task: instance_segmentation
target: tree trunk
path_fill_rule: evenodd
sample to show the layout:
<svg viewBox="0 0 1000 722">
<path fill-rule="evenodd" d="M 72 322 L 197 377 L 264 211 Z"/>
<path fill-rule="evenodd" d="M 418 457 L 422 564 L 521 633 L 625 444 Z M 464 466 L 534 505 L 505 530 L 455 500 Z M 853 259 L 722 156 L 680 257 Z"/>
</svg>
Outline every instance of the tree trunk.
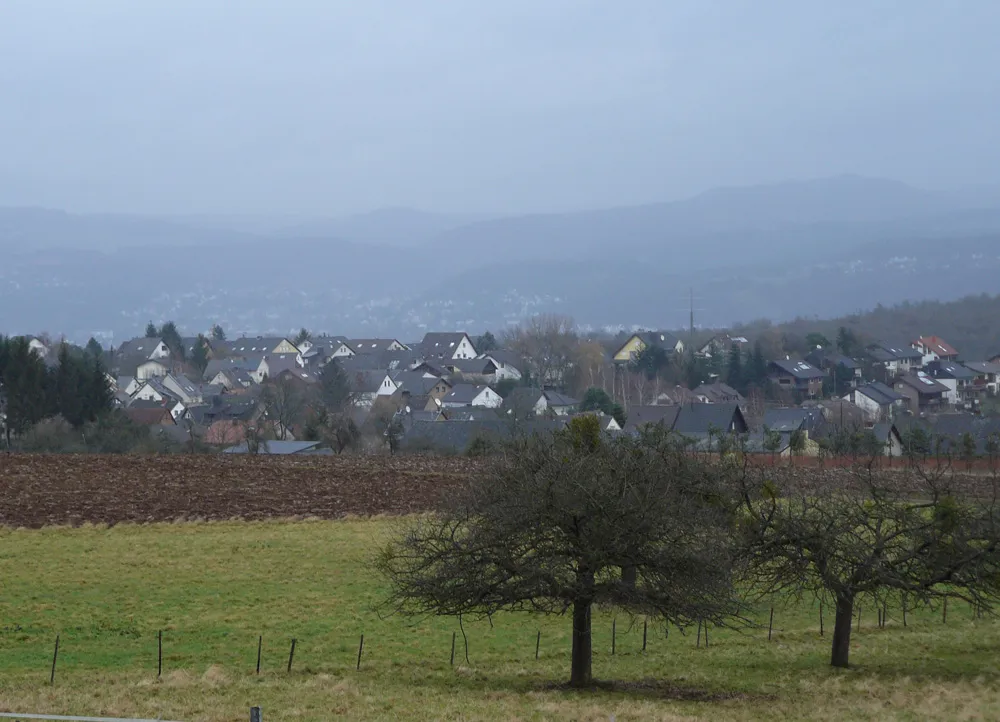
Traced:
<svg viewBox="0 0 1000 722">
<path fill-rule="evenodd" d="M 590 685 L 592 681 L 592 648 L 591 625 L 591 602 L 578 600 L 574 604 L 573 614 L 572 659 L 570 687 L 585 687 Z"/>
<path fill-rule="evenodd" d="M 847 668 L 849 664 L 850 641 L 853 618 L 853 597 L 845 594 L 837 595 L 835 624 L 832 645 L 831 665 L 836 667 Z"/>
<path fill-rule="evenodd" d="M 636 586 L 637 576 L 637 570 L 635 565 L 629 564 L 621 567 L 621 577 L 623 585 L 634 590 Z"/>
</svg>

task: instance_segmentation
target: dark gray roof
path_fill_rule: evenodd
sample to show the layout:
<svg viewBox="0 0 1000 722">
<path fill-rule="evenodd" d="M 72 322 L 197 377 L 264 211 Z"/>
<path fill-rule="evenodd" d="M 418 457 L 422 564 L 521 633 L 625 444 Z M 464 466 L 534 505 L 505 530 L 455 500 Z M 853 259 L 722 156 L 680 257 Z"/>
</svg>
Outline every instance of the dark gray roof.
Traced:
<svg viewBox="0 0 1000 722">
<path fill-rule="evenodd" d="M 904 397 L 893 389 L 885 384 L 880 382 L 872 382 L 859 387 L 856 390 L 874 401 L 881 406 L 886 406 L 902 400 Z"/>
<path fill-rule="evenodd" d="M 744 403 L 744 397 L 737 390 L 725 383 L 721 382 L 717 382 L 710 384 L 703 384 L 694 389 L 692 393 L 698 396 L 703 396 L 712 403 L 717 403 L 729 401 L 735 401 L 738 403 Z"/>
<path fill-rule="evenodd" d="M 406 346 L 396 339 L 390 338 L 360 338 L 356 339 L 348 339 L 345 344 L 359 355 L 363 355 L 381 353 L 389 351 L 389 347 L 394 343 Z"/>
<path fill-rule="evenodd" d="M 479 358 L 477 359 L 458 359 L 447 361 L 445 365 L 457 372 L 462 374 L 473 375 L 490 375 L 494 374 L 496 370 L 496 366 L 493 361 L 485 358 Z"/>
<path fill-rule="evenodd" d="M 662 425 L 668 429 L 672 429 L 681 406 L 671 405 L 669 406 L 633 406 L 628 409 L 625 431 L 634 431 L 648 425 Z"/>
<path fill-rule="evenodd" d="M 773 431 L 784 432 L 790 432 L 802 430 L 812 430 L 823 422 L 822 408 L 773 408 L 765 411 L 762 425 Z"/>
<path fill-rule="evenodd" d="M 258 369 L 261 360 L 264 356 L 263 354 L 255 355 L 230 357 L 219 359 L 213 359 L 208 362 L 203 377 L 206 380 L 210 380 L 221 371 L 228 369 L 240 369 L 249 372 L 254 372 Z"/>
<path fill-rule="evenodd" d="M 779 359 L 769 362 L 774 366 L 797 379 L 802 380 L 811 380 L 825 377 L 826 373 L 818 369 L 807 362 L 802 360 L 786 359 Z"/>
<path fill-rule="evenodd" d="M 671 430 L 681 434 L 700 433 L 708 434 L 713 431 L 721 433 L 746 433 L 747 425 L 743 415 L 737 403 L 721 403 L 715 404 L 695 403 L 676 407 L 678 411 Z"/>
<path fill-rule="evenodd" d="M 942 378 L 971 381 L 975 378 L 976 374 L 969 369 L 955 361 L 933 361 L 928 366 L 928 372 L 936 378 Z"/>
<path fill-rule="evenodd" d="M 883 340 L 869 346 L 868 351 L 878 361 L 920 360 L 924 357 L 919 351 L 913 348 L 908 344 L 904 344 L 886 341 Z M 876 356 L 877 350 L 882 352 Z"/>
<path fill-rule="evenodd" d="M 484 390 L 488 388 L 486 385 L 462 384 L 458 384 L 441 400 L 446 403 L 471 404 Z"/>
<path fill-rule="evenodd" d="M 504 349 L 496 349 L 482 355 L 485 357 L 492 358 L 496 363 L 510 366 L 517 370 L 524 368 L 526 364 L 524 358 L 515 352 Z"/>
<path fill-rule="evenodd" d="M 1000 375 L 1000 364 L 994 363 L 987 361 L 981 362 L 968 362 L 964 363 L 965 367 L 969 369 L 978 375 L 983 374 L 996 374 Z"/>
<path fill-rule="evenodd" d="M 297 364 L 297 354 L 268 354 L 263 357 L 267 361 L 268 374 L 270 377 L 275 378 L 284 371 L 289 370 L 293 371 L 302 368 Z"/>
<path fill-rule="evenodd" d="M 811 351 L 806 357 L 807 361 L 817 367 L 834 367 L 839 366 L 853 371 L 859 369 L 860 365 L 853 359 L 830 349 L 823 349 L 822 348 Z"/>
<path fill-rule="evenodd" d="M 646 346 L 658 347 L 669 351 L 674 350 L 679 342 L 678 338 L 669 331 L 646 331 L 633 334 L 640 338 Z"/>
<path fill-rule="evenodd" d="M 143 356 L 148 359 L 150 355 L 162 341 L 162 338 L 156 337 L 140 337 L 123 342 L 116 351 L 116 355 L 123 357 L 134 356 Z"/>
<path fill-rule="evenodd" d="M 293 342 L 286 337 L 242 337 L 232 340 L 227 341 L 226 343 L 232 355 L 258 355 L 269 354 L 282 343 L 286 341 L 294 346 Z"/>
<path fill-rule="evenodd" d="M 402 391 L 414 395 L 425 395 L 439 383 L 444 383 L 450 386 L 448 382 L 436 377 L 428 376 L 421 372 L 413 371 L 392 371 L 388 374 L 395 381 Z"/>
<path fill-rule="evenodd" d="M 546 389 L 543 393 L 549 406 L 552 407 L 571 407 L 576 406 L 580 403 L 579 400 L 555 391 Z"/>
<path fill-rule="evenodd" d="M 463 332 L 427 332 L 419 345 L 420 349 L 425 356 L 439 358 L 451 356 L 459 345 L 468 335 Z M 472 342 L 471 336 L 469 337 L 470 344 Z"/>
<path fill-rule="evenodd" d="M 897 383 L 902 383 L 915 389 L 922 394 L 943 394 L 949 391 L 948 387 L 942 384 L 929 375 L 922 373 L 911 373 L 900 376 Z"/>
</svg>

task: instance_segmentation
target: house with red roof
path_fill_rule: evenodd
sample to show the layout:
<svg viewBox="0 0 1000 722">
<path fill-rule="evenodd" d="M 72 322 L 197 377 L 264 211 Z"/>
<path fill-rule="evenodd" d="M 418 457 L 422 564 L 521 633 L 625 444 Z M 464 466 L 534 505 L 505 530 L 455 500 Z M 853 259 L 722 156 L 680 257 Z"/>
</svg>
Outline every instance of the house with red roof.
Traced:
<svg viewBox="0 0 1000 722">
<path fill-rule="evenodd" d="M 924 366 L 934 361 L 957 361 L 959 354 L 957 350 L 941 338 L 937 336 L 921 336 L 915 341 L 911 343 L 911 346 L 922 354 Z"/>
</svg>

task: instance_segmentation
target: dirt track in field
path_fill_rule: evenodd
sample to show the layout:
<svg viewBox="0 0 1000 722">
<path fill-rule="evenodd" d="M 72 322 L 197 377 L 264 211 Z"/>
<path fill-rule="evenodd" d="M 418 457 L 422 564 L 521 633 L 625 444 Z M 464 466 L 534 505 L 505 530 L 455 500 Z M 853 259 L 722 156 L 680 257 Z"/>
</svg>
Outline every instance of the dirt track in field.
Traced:
<svg viewBox="0 0 1000 722">
<path fill-rule="evenodd" d="M 277 517 L 312 516 L 331 519 L 348 515 L 403 514 L 431 508 L 443 495 L 472 476 L 477 463 L 462 458 L 380 457 L 148 456 L 99 455 L 0 455 L 0 525 L 33 528 L 49 525 L 168 521 L 185 518 L 220 519 L 240 518 L 253 520 Z"/>
</svg>

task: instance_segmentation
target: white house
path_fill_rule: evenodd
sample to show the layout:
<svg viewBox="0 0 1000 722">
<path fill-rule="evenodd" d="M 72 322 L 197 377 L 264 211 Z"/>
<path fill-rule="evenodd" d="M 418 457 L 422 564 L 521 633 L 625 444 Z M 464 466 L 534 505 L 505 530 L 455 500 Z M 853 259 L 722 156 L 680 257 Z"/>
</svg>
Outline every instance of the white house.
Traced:
<svg viewBox="0 0 1000 722">
<path fill-rule="evenodd" d="M 457 384 L 452 389 L 441 401 L 443 407 L 448 408 L 475 407 L 498 408 L 504 400 L 488 386 L 484 385 L 462 384 Z"/>
<path fill-rule="evenodd" d="M 468 334 L 461 332 L 428 332 L 419 346 L 421 352 L 427 359 L 450 360 L 468 360 L 477 358 L 477 352 Z"/>
<path fill-rule="evenodd" d="M 152 380 L 142 384 L 131 397 L 136 400 L 162 402 L 169 396 L 156 380 Z"/>
<path fill-rule="evenodd" d="M 168 347 L 161 338 L 142 337 L 129 340 L 123 343 L 116 352 L 119 357 L 138 357 L 152 360 L 169 358 L 170 352 Z"/>
<path fill-rule="evenodd" d="M 194 404 L 199 404 L 203 402 L 202 394 L 198 387 L 186 377 L 182 374 L 169 374 L 163 378 L 161 382 L 164 387 L 175 394 L 180 400 L 189 405 Z"/>
<path fill-rule="evenodd" d="M 842 398 L 857 406 L 863 411 L 868 420 L 874 422 L 893 418 L 898 411 L 902 409 L 905 401 L 904 397 L 892 388 L 879 382 L 874 382 L 853 389 Z"/>
<path fill-rule="evenodd" d="M 509 380 L 520 381 L 523 375 L 521 369 L 524 362 L 515 354 L 511 352 L 503 350 L 496 350 L 482 355 L 481 358 L 487 359 L 493 362 L 496 367 L 496 371 L 494 375 L 496 381 Z"/>
<path fill-rule="evenodd" d="M 354 374 L 348 374 L 353 393 L 354 402 L 358 407 L 370 408 L 379 397 L 392 397 L 398 389 L 398 385 L 387 373 L 368 371 L 362 371 Z"/>
<path fill-rule="evenodd" d="M 140 381 L 145 381 L 153 378 L 157 378 L 165 376 L 169 373 L 169 369 L 167 365 L 159 360 L 152 359 L 139 364 L 136 368 L 134 377 Z"/>
<path fill-rule="evenodd" d="M 43 341 L 36 337 L 31 337 L 29 340 L 29 349 L 35 351 L 40 358 L 45 358 L 49 352 L 49 347 Z"/>
</svg>

